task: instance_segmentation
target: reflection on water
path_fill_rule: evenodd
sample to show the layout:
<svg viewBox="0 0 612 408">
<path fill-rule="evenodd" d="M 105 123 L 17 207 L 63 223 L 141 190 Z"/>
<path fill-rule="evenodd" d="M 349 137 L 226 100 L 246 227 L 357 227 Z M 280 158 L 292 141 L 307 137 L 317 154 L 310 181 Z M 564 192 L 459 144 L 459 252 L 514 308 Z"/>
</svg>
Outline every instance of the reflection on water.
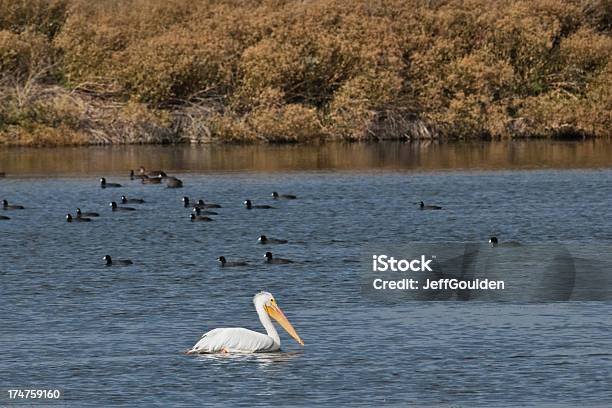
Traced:
<svg viewBox="0 0 612 408">
<path fill-rule="evenodd" d="M 202 354 L 194 356 L 190 355 L 189 357 L 208 364 L 212 362 L 217 363 L 229 362 L 236 363 L 242 363 L 249 364 L 254 363 L 258 365 L 262 368 L 276 364 L 280 364 L 287 363 L 298 357 L 303 356 L 304 353 L 300 351 L 294 351 L 290 352 L 278 351 L 280 352 L 264 353 L 257 353 L 253 354 L 249 353 L 230 353 L 208 354 Z"/>
<path fill-rule="evenodd" d="M 88 147 L 66 148 L 10 148 L 0 149 L 0 172 L 23 175 L 124 173 L 141 165 L 151 168 L 180 172 L 190 171 L 195 172 L 240 170 L 267 171 L 334 169 L 342 170 L 377 169 L 433 170 L 456 169 L 584 168 L 612 167 L 612 141 L 596 140 L 581 142 L 569 142 L 537 140 L 533 141 L 435 143 L 413 143 L 391 142 L 360 144 L 330 143 L 321 145 L 274 145 L 142 146 Z"/>
</svg>

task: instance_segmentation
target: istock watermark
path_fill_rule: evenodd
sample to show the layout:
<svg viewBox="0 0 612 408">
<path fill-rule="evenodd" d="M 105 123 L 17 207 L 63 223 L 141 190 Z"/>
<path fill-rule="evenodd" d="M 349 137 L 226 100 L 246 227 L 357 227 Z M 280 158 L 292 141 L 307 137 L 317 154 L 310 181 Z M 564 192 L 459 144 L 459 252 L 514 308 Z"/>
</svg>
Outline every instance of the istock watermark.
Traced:
<svg viewBox="0 0 612 408">
<path fill-rule="evenodd" d="M 403 247 L 370 249 L 362 268 L 361 287 L 364 296 L 383 301 L 404 300 L 471 300 L 537 302 L 546 301 L 595 300 L 612 300 L 612 248 L 610 244 L 581 246 L 564 244 L 495 246 L 479 243 L 411 243 Z"/>
<path fill-rule="evenodd" d="M 415 259 L 411 260 L 401 259 L 397 260 L 392 256 L 390 257 L 386 255 L 373 255 L 373 271 L 385 272 L 389 270 L 397 272 L 398 271 L 405 272 L 409 270 L 414 271 L 432 271 L 429 265 L 434 259 L 427 259 L 425 255 L 421 255 L 421 259 Z"/>
<path fill-rule="evenodd" d="M 487 279 L 462 280 L 455 278 L 425 279 L 420 281 L 413 278 L 402 278 L 394 280 L 379 278 L 374 278 L 372 282 L 372 287 L 376 290 L 445 290 L 449 289 L 454 290 L 458 289 L 465 290 L 503 290 L 506 283 L 502 280 L 491 281 Z M 393 256 L 373 254 L 372 272 L 434 272 L 431 265 L 436 257 L 435 255 L 429 258 L 425 255 L 421 255 L 420 258 L 412 259 L 397 259 Z"/>
</svg>

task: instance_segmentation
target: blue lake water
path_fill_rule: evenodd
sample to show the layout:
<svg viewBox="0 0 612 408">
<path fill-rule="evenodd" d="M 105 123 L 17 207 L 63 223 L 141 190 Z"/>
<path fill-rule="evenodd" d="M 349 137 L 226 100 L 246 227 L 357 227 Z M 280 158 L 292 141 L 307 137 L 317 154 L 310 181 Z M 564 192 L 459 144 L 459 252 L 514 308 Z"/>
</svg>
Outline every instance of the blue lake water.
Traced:
<svg viewBox="0 0 612 408">
<path fill-rule="evenodd" d="M 186 187 L 179 189 L 143 185 L 126 177 L 124 170 L 100 174 L 86 172 L 42 178 L 12 174 L 0 181 L 0 197 L 27 207 L 24 211 L 0 211 L 12 219 L 0 222 L 0 403 L 7 405 L 7 388 L 59 388 L 64 392 L 58 406 L 167 406 L 374 405 L 384 404 L 424 406 L 608 406 L 612 404 L 612 302 L 552 302 L 546 303 L 442 302 L 411 301 L 388 304 L 361 296 L 359 261 L 368 247 L 391 247 L 410 242 L 487 242 L 489 235 L 524 243 L 557 242 L 584 247 L 612 242 L 612 168 L 589 169 L 501 170 L 494 171 L 308 170 L 275 172 L 243 171 L 178 172 Z M 274 354 L 193 356 L 182 355 L 205 331 L 217 327 L 245 327 L 262 332 L 251 298 L 259 290 L 271 291 L 306 344 L 303 348 L 281 331 L 283 352 Z M 180 197 L 202 198 L 222 205 L 212 223 L 191 223 Z M 146 199 L 134 213 L 112 213 L 107 204 L 123 195 Z M 79 207 L 102 214 L 91 223 L 65 223 L 65 214 Z M 215 259 L 221 255 L 250 263 L 250 267 L 221 269 Z M 277 255 L 296 261 L 289 265 L 265 265 L 262 257 L 269 248 Z M 104 267 L 102 256 L 134 260 L 132 267 Z M 260 234 L 289 240 L 289 244 L 267 247 L 256 243 Z M 443 211 L 420 212 L 413 203 L 421 200 L 444 206 Z M 278 207 L 271 210 L 245 210 L 241 203 L 245 199 Z M 269 196 L 272 191 L 297 194 L 298 200 L 273 202 Z M 102 175 L 124 187 L 100 190 L 97 178 Z"/>
</svg>

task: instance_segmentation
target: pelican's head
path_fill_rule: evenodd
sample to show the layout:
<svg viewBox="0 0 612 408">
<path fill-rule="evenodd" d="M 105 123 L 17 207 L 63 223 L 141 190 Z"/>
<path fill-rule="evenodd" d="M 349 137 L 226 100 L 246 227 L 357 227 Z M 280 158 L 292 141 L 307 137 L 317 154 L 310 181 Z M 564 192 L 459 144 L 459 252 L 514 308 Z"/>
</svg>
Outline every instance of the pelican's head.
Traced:
<svg viewBox="0 0 612 408">
<path fill-rule="evenodd" d="M 263 291 L 255 295 L 253 299 L 254 304 L 257 310 L 258 305 L 261 305 L 267 314 L 281 325 L 289 335 L 295 339 L 302 347 L 304 343 L 278 305 L 274 297 L 271 293 Z"/>
</svg>

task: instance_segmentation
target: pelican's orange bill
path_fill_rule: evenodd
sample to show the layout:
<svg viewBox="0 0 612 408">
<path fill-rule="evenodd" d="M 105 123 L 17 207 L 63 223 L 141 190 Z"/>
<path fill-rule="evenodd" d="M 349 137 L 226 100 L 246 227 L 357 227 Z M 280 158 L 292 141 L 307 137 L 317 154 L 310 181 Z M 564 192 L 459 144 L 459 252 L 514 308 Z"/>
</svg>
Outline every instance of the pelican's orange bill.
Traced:
<svg viewBox="0 0 612 408">
<path fill-rule="evenodd" d="M 264 305 L 266 312 L 273 318 L 285 329 L 288 334 L 296 340 L 299 344 L 303 346 L 304 344 L 300 337 L 295 330 L 282 311 L 277 305 L 267 306 L 269 305 Z"/>
</svg>

